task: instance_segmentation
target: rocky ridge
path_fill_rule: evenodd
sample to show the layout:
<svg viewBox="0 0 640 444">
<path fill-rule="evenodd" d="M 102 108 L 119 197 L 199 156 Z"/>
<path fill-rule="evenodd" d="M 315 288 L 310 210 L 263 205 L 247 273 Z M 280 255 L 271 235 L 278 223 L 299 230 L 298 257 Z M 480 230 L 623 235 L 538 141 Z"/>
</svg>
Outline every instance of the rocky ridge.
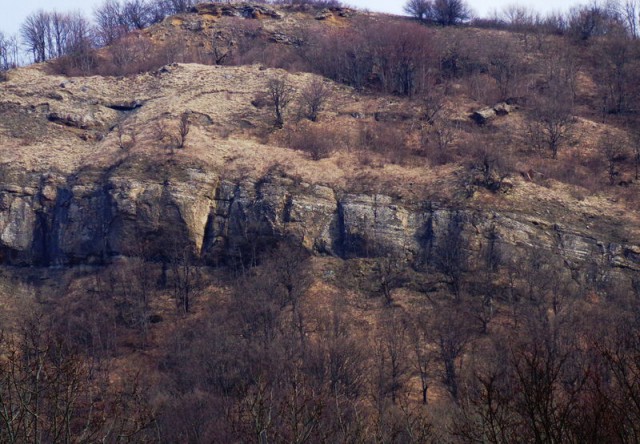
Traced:
<svg viewBox="0 0 640 444">
<path fill-rule="evenodd" d="M 435 202 L 405 202 L 388 195 L 352 193 L 323 185 L 306 183 L 275 173 L 258 179 L 230 180 L 219 174 L 193 165 L 155 172 L 159 177 L 131 177 L 123 164 L 108 171 L 86 171 L 66 177 L 60 174 L 16 173 L 12 182 L 3 181 L 0 191 L 0 257 L 3 264 L 24 265 L 68 265 L 86 263 L 102 263 L 117 255 L 158 257 L 175 245 L 188 248 L 200 261 L 214 264 L 238 254 L 247 243 L 273 240 L 291 235 L 316 253 L 348 257 L 364 257 L 382 254 L 395 254 L 415 262 L 424 261 L 439 248 L 444 248 L 453 224 L 458 225 L 460 235 L 472 261 L 480 262 L 488 242 L 494 242 L 505 256 L 523 256 L 535 249 L 543 249 L 560 255 L 568 266 L 578 268 L 592 262 L 629 270 L 640 270 L 640 247 L 633 244 L 621 244 L 543 219 L 522 214 L 475 208 L 448 208 Z"/>
<path fill-rule="evenodd" d="M 77 79 L 48 75 L 38 66 L 14 70 L 0 92 L 0 138 L 3 160 L 0 166 L 0 263 L 14 265 L 65 265 L 106 262 L 119 255 L 159 258 L 167 248 L 187 248 L 197 260 L 213 264 L 238 255 L 247 243 L 293 236 L 314 252 L 342 257 L 361 257 L 392 253 L 419 264 L 444 245 L 454 224 L 473 262 L 481 261 L 487 242 L 497 242 L 505 257 L 518 257 L 540 248 L 560 255 L 569 268 L 578 268 L 587 263 L 607 264 L 622 270 L 640 270 L 640 242 L 632 225 L 622 224 L 615 233 L 607 229 L 607 220 L 581 208 L 583 202 L 563 201 L 562 222 L 544 201 L 530 196 L 549 194 L 538 186 L 524 193 L 522 187 L 535 185 L 515 180 L 515 188 L 505 197 L 493 194 L 489 203 L 472 199 L 454 201 L 440 200 L 427 193 L 407 193 L 410 186 L 445 188 L 461 187 L 454 175 L 436 187 L 431 181 L 437 172 L 417 168 L 411 179 L 425 183 L 402 182 L 409 172 L 406 168 L 386 178 L 396 189 L 358 187 L 359 174 L 386 174 L 387 168 L 376 173 L 375 168 L 352 169 L 339 158 L 315 162 L 290 149 L 250 142 L 252 129 L 270 127 L 269 111 L 250 105 L 255 93 L 263 90 L 269 76 L 281 73 L 256 66 L 228 67 L 193 65 L 170 65 L 157 72 L 130 78 L 96 77 Z M 373 106 L 370 118 L 389 112 L 387 98 L 364 101 L 347 88 L 331 85 L 340 102 L 325 111 L 327 125 L 347 125 Z M 192 115 L 193 125 L 186 149 L 168 152 L 156 141 L 157 121 L 169 127 L 185 109 Z M 123 147 L 116 134 L 119 126 L 131 131 L 138 142 L 132 147 Z M 313 76 L 297 73 L 288 78 L 298 89 Z M 574 214 L 601 220 L 598 229 L 588 227 Z M 516 202 L 517 193 L 530 195 L 529 201 Z"/>
</svg>

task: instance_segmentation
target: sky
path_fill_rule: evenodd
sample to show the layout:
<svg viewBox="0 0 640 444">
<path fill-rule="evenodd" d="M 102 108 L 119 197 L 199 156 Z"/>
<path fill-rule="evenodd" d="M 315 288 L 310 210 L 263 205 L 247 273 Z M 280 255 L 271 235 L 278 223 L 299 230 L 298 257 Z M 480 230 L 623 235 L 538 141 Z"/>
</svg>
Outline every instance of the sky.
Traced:
<svg viewBox="0 0 640 444">
<path fill-rule="evenodd" d="M 82 11 L 90 18 L 95 7 L 103 2 L 103 0 L 0 0 L 0 31 L 6 34 L 13 34 L 18 32 L 20 25 L 29 14 L 40 9 L 51 11 L 55 10 L 61 12 Z M 361 8 L 379 12 L 402 14 L 405 0 L 346 0 L 345 3 Z M 532 2 L 508 0 L 466 0 L 478 16 L 487 16 L 495 11 L 499 11 L 505 6 L 515 4 L 531 5 Z M 554 11 L 564 11 L 582 0 L 541 0 L 535 3 L 535 10 L 544 13 Z"/>
</svg>

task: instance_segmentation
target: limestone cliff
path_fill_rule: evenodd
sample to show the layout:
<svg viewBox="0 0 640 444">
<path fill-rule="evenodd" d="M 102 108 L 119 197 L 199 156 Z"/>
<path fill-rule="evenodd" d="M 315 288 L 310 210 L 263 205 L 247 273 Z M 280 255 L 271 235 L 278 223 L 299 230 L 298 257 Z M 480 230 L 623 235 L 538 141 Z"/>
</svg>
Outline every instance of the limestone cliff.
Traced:
<svg viewBox="0 0 640 444">
<path fill-rule="evenodd" d="M 158 259 L 184 247 L 204 263 L 216 263 L 241 254 L 246 245 L 292 236 L 314 252 L 342 257 L 361 257 L 392 253 L 418 264 L 445 248 L 453 225 L 472 261 L 479 262 L 488 243 L 498 244 L 504 256 L 521 256 L 540 249 L 560 255 L 568 267 L 578 268 L 588 263 L 640 270 L 638 215 L 614 200 L 593 196 L 575 199 L 566 187 L 512 178 L 508 194 L 476 188 L 469 193 L 465 166 L 453 165 L 437 168 L 413 163 L 380 165 L 363 163 L 349 147 L 352 134 L 367 116 L 396 109 L 399 104 L 384 97 L 361 98 L 349 88 L 330 83 L 335 100 L 322 112 L 324 129 L 345 128 L 344 149 L 321 161 L 311 160 L 305 153 L 287 148 L 279 132 L 273 132 L 271 111 L 251 104 L 270 78 L 283 73 L 258 66 L 228 67 L 193 65 L 169 65 L 158 71 L 131 78 L 96 77 L 73 79 L 50 75 L 37 66 L 12 71 L 0 92 L 0 148 L 0 263 L 16 265 L 59 265 L 103 263 L 120 254 Z M 192 127 L 184 148 L 169 146 L 170 135 L 183 112 L 188 112 Z M 314 78 L 311 74 L 291 74 L 287 80 L 298 91 Z"/>
<path fill-rule="evenodd" d="M 269 241 L 291 235 L 316 253 L 348 257 L 363 257 L 394 253 L 418 263 L 448 247 L 451 225 L 455 223 L 471 261 L 480 262 L 488 242 L 493 242 L 503 255 L 525 255 L 538 248 L 560 255 L 568 266 L 578 268 L 588 263 L 606 264 L 624 269 L 640 270 L 640 246 L 621 243 L 548 220 L 519 213 L 469 207 L 452 208 L 433 202 L 406 201 L 382 194 L 353 193 L 321 185 L 300 182 L 281 174 L 270 174 L 258 179 L 231 180 L 200 166 L 186 165 L 154 170 L 154 174 L 130 176 L 129 165 L 123 164 L 106 171 L 89 170 L 70 175 L 29 173 L 4 169 L 0 193 L 0 255 L 3 264 L 24 265 L 64 265 L 107 262 L 116 255 L 159 257 L 170 253 L 174 247 L 186 248 L 205 263 L 216 263 L 238 254 L 248 243 Z"/>
</svg>

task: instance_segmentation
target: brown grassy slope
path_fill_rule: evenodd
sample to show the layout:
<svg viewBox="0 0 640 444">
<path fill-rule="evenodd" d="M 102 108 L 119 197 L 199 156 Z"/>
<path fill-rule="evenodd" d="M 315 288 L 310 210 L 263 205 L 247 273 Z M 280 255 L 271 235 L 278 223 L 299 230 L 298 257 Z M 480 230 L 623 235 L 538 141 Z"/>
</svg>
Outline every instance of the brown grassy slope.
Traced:
<svg viewBox="0 0 640 444">
<path fill-rule="evenodd" d="M 527 120 L 526 105 L 480 129 L 470 122 L 468 113 L 491 102 L 491 95 L 477 93 L 494 90 L 493 80 L 488 75 L 475 80 L 479 84 L 456 78 L 446 85 L 444 107 L 440 115 L 456 128 L 449 163 L 440 166 L 419 152 L 417 133 L 429 126 L 419 118 L 420 101 L 362 92 L 327 81 L 333 94 L 318 123 L 297 123 L 295 104 L 290 107 L 286 129 L 275 131 L 270 106 L 256 107 L 251 102 L 265 91 L 268 80 L 287 73 L 258 65 L 236 66 L 211 66 L 195 64 L 173 64 L 152 72 L 129 77 L 67 77 L 48 74 L 43 64 L 13 70 L 0 91 L 0 162 L 32 171 L 59 170 L 68 174 L 84 167 L 106 168 L 126 158 L 151 161 L 196 162 L 230 177 L 260 177 L 276 165 L 284 173 L 307 183 L 318 183 L 345 190 L 389 193 L 410 202 L 431 199 L 486 209 L 520 212 L 570 225 L 583 232 L 598 227 L 607 232 L 612 224 L 620 226 L 622 233 L 614 237 L 632 242 L 639 238 L 637 206 L 631 192 L 621 196 L 617 188 L 586 186 L 571 170 L 573 160 L 599 156 L 596 149 L 597 138 L 610 126 L 593 120 L 584 104 L 575 111 L 581 115 L 574 128 L 575 137 L 556 162 L 528 151 L 526 131 Z M 144 32 L 154 41 L 180 40 L 192 46 L 211 41 L 212 35 L 250 29 L 265 35 L 299 35 L 305 27 L 348 26 L 351 19 L 341 17 L 319 24 L 310 14 L 289 12 L 281 19 L 248 20 L 192 14 L 174 17 Z M 508 160 L 512 189 L 506 194 L 477 190 L 471 198 L 465 189 L 469 166 L 468 153 L 479 147 Z M 386 126 L 396 127 L 392 136 L 401 139 L 385 152 L 367 150 L 360 142 L 362 127 L 378 125 L 374 116 L 376 112 L 401 113 L 415 117 Z M 306 153 L 287 148 L 291 134 L 306 124 L 333 137 L 334 150 L 328 158 L 313 162 Z M 519 36 L 493 30 L 437 30 L 439 41 L 454 46 L 505 35 L 510 46 L 519 51 L 524 43 Z M 181 113 L 190 112 L 191 129 L 184 149 L 171 148 Z M 562 183 L 549 174 L 533 183 L 522 179 L 519 174 L 532 168 L 545 172 L 560 168 L 567 170 L 568 183 Z M 286 78 L 298 93 L 314 78 L 310 73 L 292 73 Z M 87 128 L 65 126 L 47 119 L 52 114 L 76 116 Z M 584 97 L 593 96 L 594 83 L 586 69 L 580 76 L 579 94 Z M 137 99 L 143 106 L 131 112 L 119 112 L 108 107 Z M 134 137 L 136 142 L 121 148 L 116 125 L 123 127 L 125 141 Z M 543 55 L 533 48 L 523 56 L 531 65 Z M 596 175 L 586 172 L 597 183 L 606 184 L 605 167 Z M 536 72 L 522 78 L 523 90 L 536 79 Z M 164 128 L 165 138 L 160 142 L 160 127 Z"/>
</svg>

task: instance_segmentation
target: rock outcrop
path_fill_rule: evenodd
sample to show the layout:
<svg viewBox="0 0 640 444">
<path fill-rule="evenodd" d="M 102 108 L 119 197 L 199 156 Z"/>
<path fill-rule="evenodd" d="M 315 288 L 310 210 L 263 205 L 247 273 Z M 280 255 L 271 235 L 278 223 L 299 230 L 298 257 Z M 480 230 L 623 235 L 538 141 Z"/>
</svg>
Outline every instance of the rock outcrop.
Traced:
<svg viewBox="0 0 640 444">
<path fill-rule="evenodd" d="M 640 270 L 640 246 L 613 242 L 540 218 L 520 214 L 470 208 L 448 208 L 433 202 L 400 202 L 390 196 L 379 194 L 357 194 L 300 182 L 284 175 L 270 174 L 259 180 L 230 180 L 196 165 L 138 165 L 122 164 L 108 171 L 85 171 L 69 176 L 51 173 L 45 175 L 5 169 L 0 194 L 0 262 L 14 265 L 60 265 L 107 262 L 117 255 L 138 256 L 159 259 L 177 249 L 187 248 L 194 256 L 208 263 L 218 263 L 243 252 L 248 246 L 276 240 L 285 236 L 293 237 L 314 252 L 342 257 L 363 257 L 394 253 L 417 263 L 427 260 L 441 249 L 449 248 L 451 232 L 459 236 L 470 260 L 480 262 L 489 242 L 494 242 L 505 256 L 522 256 L 538 249 L 559 255 L 568 266 L 580 268 L 588 263 L 606 264 L 623 269 Z"/>
<path fill-rule="evenodd" d="M 196 5 L 192 9 L 192 11 L 200 15 L 239 17 L 257 19 L 263 17 L 267 17 L 275 19 L 279 19 L 283 16 L 276 10 L 267 6 L 258 4 L 232 4 L 210 3 L 204 3 Z"/>
</svg>

